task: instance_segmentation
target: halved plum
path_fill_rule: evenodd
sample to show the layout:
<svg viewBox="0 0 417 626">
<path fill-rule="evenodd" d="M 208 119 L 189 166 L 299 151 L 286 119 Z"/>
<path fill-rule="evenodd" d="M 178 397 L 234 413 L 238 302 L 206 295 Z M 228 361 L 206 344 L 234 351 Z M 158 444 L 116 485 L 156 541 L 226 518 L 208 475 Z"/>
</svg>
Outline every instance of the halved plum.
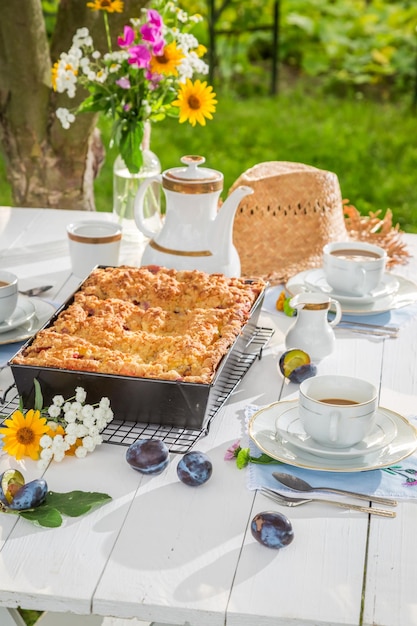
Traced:
<svg viewBox="0 0 417 626">
<path fill-rule="evenodd" d="M 292 383 L 300 383 L 304 380 L 317 374 L 317 368 L 315 364 L 311 362 L 309 354 L 300 349 L 290 349 L 282 354 L 279 360 L 279 368 L 284 377 L 289 379 Z"/>
</svg>

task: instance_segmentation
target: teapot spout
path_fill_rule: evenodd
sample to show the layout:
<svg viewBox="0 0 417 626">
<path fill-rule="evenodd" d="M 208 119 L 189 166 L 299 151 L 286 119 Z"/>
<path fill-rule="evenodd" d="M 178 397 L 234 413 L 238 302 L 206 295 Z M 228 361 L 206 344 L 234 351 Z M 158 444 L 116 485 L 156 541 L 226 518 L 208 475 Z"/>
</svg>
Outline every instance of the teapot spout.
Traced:
<svg viewBox="0 0 417 626">
<path fill-rule="evenodd" d="M 236 188 L 228 197 L 222 205 L 217 214 L 214 224 L 215 232 L 212 239 L 216 241 L 216 246 L 219 256 L 222 260 L 223 265 L 228 266 L 233 263 L 233 257 L 237 257 L 238 269 L 234 275 L 240 275 L 240 262 L 238 258 L 236 249 L 233 245 L 233 224 L 236 211 L 242 199 L 248 195 L 253 194 L 253 188 L 243 185 Z"/>
</svg>

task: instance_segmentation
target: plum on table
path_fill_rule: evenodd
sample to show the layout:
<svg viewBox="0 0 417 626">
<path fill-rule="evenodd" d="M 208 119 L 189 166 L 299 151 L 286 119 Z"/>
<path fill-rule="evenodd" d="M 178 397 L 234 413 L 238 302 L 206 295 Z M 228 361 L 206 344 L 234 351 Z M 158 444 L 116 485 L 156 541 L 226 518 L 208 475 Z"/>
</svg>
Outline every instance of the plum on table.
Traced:
<svg viewBox="0 0 417 626">
<path fill-rule="evenodd" d="M 185 454 L 179 462 L 177 466 L 177 474 L 179 479 L 184 483 L 190 486 L 198 486 L 203 484 L 209 480 L 212 474 L 213 469 L 211 460 L 205 453 L 197 451 L 190 451 Z"/>
<path fill-rule="evenodd" d="M 159 474 L 166 468 L 169 462 L 169 451 L 167 446 L 162 440 L 154 438 L 155 439 L 139 439 L 129 446 L 126 453 L 126 460 L 133 469 L 145 474 Z"/>
<path fill-rule="evenodd" d="M 286 516 L 278 512 L 270 511 L 257 513 L 251 522 L 251 532 L 253 536 L 258 542 L 267 547 L 275 549 L 280 549 L 290 544 L 294 538 L 294 534 L 292 524 Z"/>
</svg>

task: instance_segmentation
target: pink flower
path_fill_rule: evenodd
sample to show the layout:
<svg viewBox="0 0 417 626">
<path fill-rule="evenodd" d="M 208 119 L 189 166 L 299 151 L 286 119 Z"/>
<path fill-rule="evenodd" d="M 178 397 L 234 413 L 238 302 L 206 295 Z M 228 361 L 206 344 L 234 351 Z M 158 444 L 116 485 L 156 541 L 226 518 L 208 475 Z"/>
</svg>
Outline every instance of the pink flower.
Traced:
<svg viewBox="0 0 417 626">
<path fill-rule="evenodd" d="M 233 460 L 237 455 L 238 450 L 240 449 L 240 440 L 238 440 L 230 446 L 227 450 L 224 457 L 224 460 Z"/>
<path fill-rule="evenodd" d="M 129 50 L 130 56 L 128 60 L 129 63 L 138 65 L 139 68 L 143 68 L 148 67 L 149 63 L 151 59 L 151 53 L 145 45 L 139 44 L 141 45 L 134 46 Z"/>
<path fill-rule="evenodd" d="M 118 37 L 117 40 L 119 47 L 127 47 L 131 45 L 133 43 L 135 36 L 134 30 L 129 26 L 124 26 L 124 36 L 122 37 Z"/>
<path fill-rule="evenodd" d="M 148 22 L 141 26 L 140 30 L 143 40 L 150 43 L 152 48 L 153 54 L 157 56 L 161 54 L 165 46 L 165 42 L 162 31 L 163 23 L 161 16 L 156 10 L 152 9 L 148 11 Z"/>
<path fill-rule="evenodd" d="M 115 81 L 117 85 L 121 87 L 123 89 L 130 89 L 131 86 L 130 83 L 129 79 L 127 77 L 123 77 Z"/>
<path fill-rule="evenodd" d="M 150 24 L 161 31 L 163 26 L 163 21 L 161 16 L 157 10 L 153 9 L 149 9 L 147 15 L 149 24 Z"/>
</svg>

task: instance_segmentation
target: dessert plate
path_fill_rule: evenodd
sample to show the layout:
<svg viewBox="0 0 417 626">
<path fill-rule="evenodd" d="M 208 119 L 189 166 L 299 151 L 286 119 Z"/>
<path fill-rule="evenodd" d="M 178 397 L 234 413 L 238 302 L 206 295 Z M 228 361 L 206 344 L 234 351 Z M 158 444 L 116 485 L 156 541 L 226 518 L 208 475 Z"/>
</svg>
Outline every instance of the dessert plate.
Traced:
<svg viewBox="0 0 417 626">
<path fill-rule="evenodd" d="M 315 455 L 301 449 L 282 439 L 277 433 L 275 424 L 280 415 L 294 406 L 294 401 L 280 401 L 272 404 L 256 412 L 252 417 L 249 423 L 249 436 L 262 452 L 277 460 L 297 467 L 332 472 L 352 472 L 367 471 L 387 467 L 402 460 L 415 452 L 417 448 L 417 429 L 404 417 L 386 408 L 379 407 L 377 412 L 391 419 L 398 431 L 390 443 L 379 449 L 362 456 L 357 456 L 350 458 L 329 458 Z"/>
<path fill-rule="evenodd" d="M 397 428 L 395 423 L 391 417 L 385 413 L 378 410 L 376 415 L 375 426 L 363 441 L 349 448 L 332 448 L 327 446 L 321 445 L 308 435 L 304 430 L 298 415 L 298 401 L 293 401 L 291 407 L 278 415 L 275 425 L 278 436 L 282 439 L 283 443 L 287 441 L 296 448 L 316 456 L 337 459 L 347 459 L 362 456 L 379 450 L 390 443 L 397 434 Z"/>
<path fill-rule="evenodd" d="M 12 315 L 6 320 L 0 323 L 0 333 L 6 333 L 17 327 L 22 325 L 35 315 L 35 308 L 32 302 L 29 298 L 25 296 L 19 295 L 16 308 Z"/>
<path fill-rule="evenodd" d="M 395 292 L 375 299 L 369 302 L 340 302 L 343 314 L 356 315 L 370 315 L 389 311 L 407 306 L 417 301 L 417 285 L 411 281 L 398 275 L 391 275 L 392 278 L 398 280 L 398 287 Z M 305 283 L 305 275 L 311 270 L 306 270 L 289 279 L 286 285 L 286 289 L 291 295 L 295 295 L 299 293 L 310 292 L 313 290 Z"/>
<path fill-rule="evenodd" d="M 385 274 L 377 288 L 373 290 L 368 294 L 363 296 L 354 296 L 341 293 L 336 290 L 329 285 L 326 280 L 324 270 L 320 269 L 307 270 L 304 280 L 305 284 L 313 291 L 324 293 L 338 300 L 339 302 L 349 304 L 367 304 L 372 302 L 376 299 L 388 296 L 396 292 L 400 286 L 397 278 L 388 273 Z"/>
<path fill-rule="evenodd" d="M 32 299 L 31 302 L 34 308 L 33 315 L 19 326 L 7 332 L 0 333 L 0 345 L 4 345 L 13 343 L 23 341 L 31 337 L 42 328 L 56 310 L 56 309 L 53 305 L 46 301 L 38 299 Z"/>
</svg>

